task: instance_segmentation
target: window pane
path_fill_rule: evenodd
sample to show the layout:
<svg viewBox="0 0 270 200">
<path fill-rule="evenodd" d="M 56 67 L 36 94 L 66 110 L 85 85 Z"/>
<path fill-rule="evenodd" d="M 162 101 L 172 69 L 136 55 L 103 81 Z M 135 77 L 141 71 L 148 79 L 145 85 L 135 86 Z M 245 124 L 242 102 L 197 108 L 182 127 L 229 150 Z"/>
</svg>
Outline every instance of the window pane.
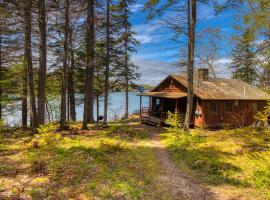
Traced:
<svg viewBox="0 0 270 200">
<path fill-rule="evenodd" d="M 257 112 L 258 110 L 258 104 L 257 103 L 253 103 L 253 112 Z"/>
<path fill-rule="evenodd" d="M 160 99 L 158 97 L 156 100 L 156 105 L 160 105 Z"/>
<path fill-rule="evenodd" d="M 210 103 L 210 112 L 215 113 L 217 112 L 217 104 L 215 103 Z"/>
<path fill-rule="evenodd" d="M 226 112 L 233 112 L 233 103 L 231 102 L 226 102 L 225 109 Z"/>
</svg>

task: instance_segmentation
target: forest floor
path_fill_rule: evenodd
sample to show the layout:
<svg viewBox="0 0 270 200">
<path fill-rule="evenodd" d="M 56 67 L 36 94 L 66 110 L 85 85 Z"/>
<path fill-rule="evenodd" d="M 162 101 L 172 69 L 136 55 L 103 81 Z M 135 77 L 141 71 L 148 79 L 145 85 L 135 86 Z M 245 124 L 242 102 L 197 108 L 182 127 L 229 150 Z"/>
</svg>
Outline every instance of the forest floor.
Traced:
<svg viewBox="0 0 270 200">
<path fill-rule="evenodd" d="M 252 141 L 244 141 L 242 133 L 225 133 L 200 130 L 193 130 L 191 135 L 177 135 L 170 133 L 163 129 L 140 124 L 138 118 L 134 118 L 128 121 L 113 122 L 107 129 L 97 126 L 93 126 L 87 131 L 80 130 L 80 124 L 71 124 L 70 131 L 56 132 L 56 125 L 45 126 L 40 130 L 41 134 L 31 136 L 30 132 L 14 129 L 5 130 L 0 135 L 0 199 L 78 199 L 170 199 L 174 200 L 189 199 L 265 199 L 269 197 L 270 172 L 269 163 L 270 153 L 266 133 L 254 136 Z M 260 163 L 263 155 L 264 165 Z M 244 149 L 239 149 L 239 145 Z"/>
</svg>

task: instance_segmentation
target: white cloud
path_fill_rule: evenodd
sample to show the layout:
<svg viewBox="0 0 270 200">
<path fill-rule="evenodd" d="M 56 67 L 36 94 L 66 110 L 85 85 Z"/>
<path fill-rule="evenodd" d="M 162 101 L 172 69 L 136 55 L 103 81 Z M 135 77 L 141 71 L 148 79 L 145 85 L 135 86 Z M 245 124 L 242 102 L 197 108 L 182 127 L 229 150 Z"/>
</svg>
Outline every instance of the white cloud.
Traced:
<svg viewBox="0 0 270 200">
<path fill-rule="evenodd" d="M 133 5 L 132 5 L 130 9 L 132 11 L 130 12 L 136 13 L 140 11 L 142 11 L 142 10 L 144 6 L 143 4 L 135 4 Z"/>
<path fill-rule="evenodd" d="M 230 69 L 230 65 L 232 61 L 231 58 L 224 58 L 226 57 L 218 59 L 215 63 L 215 68 L 217 76 L 217 77 L 224 78 L 231 78 L 232 74 L 232 70 Z"/>
<path fill-rule="evenodd" d="M 180 69 L 171 63 L 169 62 L 165 62 L 153 60 L 149 60 L 137 58 L 132 58 L 132 62 L 139 67 L 137 71 L 141 76 L 139 80 L 136 82 L 141 83 L 143 83 L 151 85 L 156 85 L 167 76 L 170 74 L 175 74 L 180 72 Z"/>
<path fill-rule="evenodd" d="M 161 25 L 157 23 L 154 23 L 152 24 L 141 24 L 134 26 L 133 27 L 133 31 L 138 34 L 134 36 L 141 44 L 152 43 L 157 43 L 165 40 L 171 38 L 171 33 L 165 30 L 165 28 Z"/>
<path fill-rule="evenodd" d="M 145 35 L 141 34 L 139 35 L 135 35 L 135 39 L 137 40 L 142 44 L 144 44 L 149 43 L 153 41 L 154 37 L 153 37 L 149 35 Z"/>
<path fill-rule="evenodd" d="M 178 74 L 182 73 L 184 69 L 176 66 L 174 63 L 154 60 L 149 60 L 141 58 L 136 57 L 132 57 L 132 62 L 139 67 L 137 71 L 141 76 L 139 80 L 136 81 L 139 83 L 147 84 L 155 86 L 156 85 L 170 74 Z M 216 73 L 218 78 L 230 78 L 232 74 L 232 72 L 230 68 L 229 67 L 231 62 L 231 58 L 220 58 L 220 59 L 216 61 L 215 66 Z M 204 67 L 206 66 L 202 66 L 198 65 L 196 67 Z"/>
</svg>

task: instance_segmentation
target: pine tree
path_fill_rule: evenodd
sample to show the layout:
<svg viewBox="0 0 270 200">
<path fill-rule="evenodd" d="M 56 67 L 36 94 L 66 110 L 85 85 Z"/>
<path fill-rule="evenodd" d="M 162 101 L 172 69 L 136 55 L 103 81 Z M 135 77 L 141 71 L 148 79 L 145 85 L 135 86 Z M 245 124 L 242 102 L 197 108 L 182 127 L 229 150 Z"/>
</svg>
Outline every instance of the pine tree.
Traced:
<svg viewBox="0 0 270 200">
<path fill-rule="evenodd" d="M 245 31 L 241 39 L 236 45 L 235 49 L 233 50 L 232 55 L 233 59 L 231 64 L 231 68 L 233 71 L 233 78 L 238 79 L 240 79 L 248 83 L 253 84 L 254 84 L 258 76 L 257 72 L 256 71 L 256 58 L 255 54 L 253 50 L 253 35 L 252 31 L 249 29 Z"/>
<path fill-rule="evenodd" d="M 123 69 L 119 71 L 122 71 L 125 93 L 125 117 L 128 117 L 129 113 L 128 106 L 129 108 L 129 90 L 130 82 L 138 77 L 134 70 L 136 67 L 130 60 L 130 54 L 135 51 L 135 50 L 134 46 L 138 44 L 133 35 L 135 34 L 132 30 L 132 26 L 129 20 L 130 11 L 129 10 L 130 6 L 135 2 L 132 0 L 121 0 L 119 3 L 119 7 L 120 11 L 122 11 L 120 19 L 121 19 L 119 22 L 123 29 L 123 34 L 121 35 L 123 50 Z"/>
<path fill-rule="evenodd" d="M 47 58 L 47 49 L 46 44 L 47 46 L 46 38 L 47 40 L 46 21 L 46 4 L 44 0 L 38 0 L 38 5 L 39 17 L 38 22 L 39 20 L 39 67 L 38 88 L 38 124 L 41 125 L 45 123 L 45 103 L 46 99 L 45 90 L 46 82 L 46 78 L 47 62 L 46 64 Z"/>
<path fill-rule="evenodd" d="M 87 123 L 93 121 L 93 83 L 94 63 L 94 53 L 95 37 L 95 33 L 94 28 L 95 30 L 94 22 L 95 18 L 94 9 L 94 1 L 92 0 L 88 0 L 87 3 L 87 24 L 86 51 L 86 68 L 85 75 L 84 96 L 85 94 L 84 101 L 84 107 L 83 124 L 82 129 L 87 129 Z"/>
<path fill-rule="evenodd" d="M 31 120 L 33 130 L 35 130 L 38 126 L 36 104 L 35 92 L 34 77 L 33 67 L 32 60 L 32 35 L 31 37 L 32 31 L 32 0 L 27 0 L 26 2 L 25 0 L 24 10 L 25 30 L 25 54 L 24 63 L 27 67 L 27 74 L 30 97 L 30 101 L 32 117 L 32 122 Z"/>
<path fill-rule="evenodd" d="M 73 34 L 71 29 L 70 27 L 69 38 L 69 59 L 68 76 L 68 105 L 69 105 L 68 109 L 68 113 L 70 113 L 70 116 L 72 121 L 76 121 L 76 106 L 75 99 L 74 82 L 74 77 L 75 59 L 74 54 L 73 39 L 72 34 Z M 69 116 L 68 119 L 69 121 Z"/>
<path fill-rule="evenodd" d="M 111 19 L 110 15 L 111 15 L 110 11 L 111 7 L 111 1 L 109 0 L 107 0 L 106 9 L 106 55 L 105 74 L 105 81 L 104 100 L 104 118 L 103 123 L 106 127 L 107 126 L 108 114 L 108 107 L 109 89 L 109 77 L 111 58 L 110 59 L 111 54 L 111 49 L 110 47 L 111 43 L 110 39 L 111 35 L 110 25 L 111 27 Z"/>
<path fill-rule="evenodd" d="M 63 130 L 66 128 L 66 114 L 67 108 L 66 110 L 67 96 L 67 70 L 68 52 L 68 43 L 69 35 L 68 37 L 69 31 L 69 14 L 70 4 L 69 0 L 65 0 L 65 14 L 64 33 L 64 48 L 63 67 L 62 73 L 61 100 L 61 114 L 60 125 L 60 129 Z"/>
<path fill-rule="evenodd" d="M 3 79 L 2 76 L 3 71 L 2 68 L 2 23 L 1 25 L 2 21 L 2 17 L 0 14 L 0 122 L 2 119 L 2 108 L 3 94 L 2 83 L 3 85 L 2 80 Z"/>
</svg>

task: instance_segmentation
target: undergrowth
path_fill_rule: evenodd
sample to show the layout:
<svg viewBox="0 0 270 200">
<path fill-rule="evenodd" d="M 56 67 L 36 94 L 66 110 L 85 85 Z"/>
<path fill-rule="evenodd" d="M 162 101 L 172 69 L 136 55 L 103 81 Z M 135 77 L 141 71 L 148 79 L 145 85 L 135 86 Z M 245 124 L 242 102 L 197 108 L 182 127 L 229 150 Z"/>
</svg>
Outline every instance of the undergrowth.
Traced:
<svg viewBox="0 0 270 200">
<path fill-rule="evenodd" d="M 33 199 L 138 199 L 166 199 L 166 194 L 161 186 L 157 185 L 155 181 L 159 175 L 159 166 L 154 153 L 152 149 L 144 145 L 148 138 L 145 130 L 135 127 L 118 124 L 113 124 L 107 129 L 95 129 L 80 133 L 76 135 L 68 134 L 62 134 L 56 131 L 57 127 L 53 125 L 42 126 L 39 130 L 39 134 L 25 138 L 12 139 L 4 136 L 0 142 L 0 147 L 5 153 L 0 152 L 0 200 L 2 194 L 9 198 L 20 198 L 27 197 Z"/>
<path fill-rule="evenodd" d="M 200 180 L 208 184 L 222 187 L 223 185 L 227 185 L 241 192 L 241 188 L 247 188 L 253 190 L 255 195 L 259 195 L 263 199 L 270 199 L 270 134 L 268 130 L 262 130 L 259 132 L 255 129 L 247 127 L 240 129 L 228 131 L 223 130 L 219 131 L 193 130 L 190 134 L 174 134 L 166 133 L 162 134 L 165 143 L 181 166 L 184 169 L 196 176 Z"/>
</svg>

